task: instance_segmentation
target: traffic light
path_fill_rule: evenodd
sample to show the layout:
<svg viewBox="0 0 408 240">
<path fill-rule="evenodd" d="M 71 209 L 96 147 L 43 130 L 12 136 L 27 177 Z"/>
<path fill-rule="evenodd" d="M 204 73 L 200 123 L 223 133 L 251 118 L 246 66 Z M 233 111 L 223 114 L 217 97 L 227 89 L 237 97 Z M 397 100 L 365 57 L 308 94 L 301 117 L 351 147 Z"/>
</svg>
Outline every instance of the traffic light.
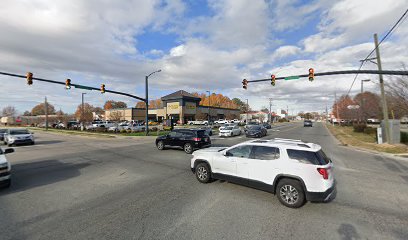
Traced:
<svg viewBox="0 0 408 240">
<path fill-rule="evenodd" d="M 27 80 L 27 84 L 30 85 L 34 84 L 33 83 L 33 79 L 32 81 L 33 75 L 31 72 L 27 72 L 26 76 Z"/>
<path fill-rule="evenodd" d="M 309 78 L 308 76 L 309 80 L 309 81 L 313 81 L 314 79 L 314 69 L 313 68 L 309 68 Z"/>
<path fill-rule="evenodd" d="M 275 86 L 276 80 L 275 74 L 274 76 L 272 73 L 271 78 L 271 85 L 274 86 Z"/>
<path fill-rule="evenodd" d="M 242 84 L 243 82 L 243 88 L 246 89 L 247 89 L 248 85 L 248 80 L 244 79 L 243 78 Z"/>
<path fill-rule="evenodd" d="M 68 89 L 66 90 L 71 89 L 71 79 L 66 79 L 65 84 L 65 88 Z"/>
<path fill-rule="evenodd" d="M 101 93 L 105 93 L 105 84 L 101 84 L 101 88 L 100 89 Z"/>
</svg>

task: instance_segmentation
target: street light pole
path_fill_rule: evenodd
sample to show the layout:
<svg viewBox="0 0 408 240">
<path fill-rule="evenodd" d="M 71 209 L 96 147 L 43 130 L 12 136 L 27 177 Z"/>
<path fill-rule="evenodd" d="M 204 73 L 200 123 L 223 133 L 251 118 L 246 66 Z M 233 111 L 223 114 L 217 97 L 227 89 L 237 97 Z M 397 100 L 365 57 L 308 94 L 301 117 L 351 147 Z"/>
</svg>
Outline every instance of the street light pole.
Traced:
<svg viewBox="0 0 408 240">
<path fill-rule="evenodd" d="M 363 105 L 364 107 L 364 96 L 363 92 L 364 94 L 363 84 L 364 82 L 368 82 L 372 80 L 368 79 L 363 79 L 365 80 L 361 80 L 361 103 L 360 101 L 361 109 L 362 117 L 363 119 L 361 120 L 365 121 L 365 116 L 364 109 Z"/>
<path fill-rule="evenodd" d="M 161 69 L 158 70 L 153 72 L 146 76 L 145 77 L 145 101 L 146 109 L 145 126 L 145 133 L 147 137 L 149 131 L 148 124 L 148 102 L 149 104 L 148 95 L 148 78 L 153 74 L 159 72 L 161 72 Z"/>
<path fill-rule="evenodd" d="M 209 100 L 208 107 L 208 124 L 210 124 L 210 91 L 205 91 L 208 92 L 209 99 L 208 102 Z"/>
<path fill-rule="evenodd" d="M 84 127 L 84 111 L 85 113 L 84 108 L 84 95 L 87 93 L 81 93 L 82 97 L 82 104 L 81 109 L 82 107 L 81 111 L 82 109 L 81 120 L 81 131 L 83 131 Z"/>
<path fill-rule="evenodd" d="M 247 104 L 246 107 L 246 126 L 248 123 L 248 112 L 249 108 L 248 99 L 246 99 Z"/>
</svg>

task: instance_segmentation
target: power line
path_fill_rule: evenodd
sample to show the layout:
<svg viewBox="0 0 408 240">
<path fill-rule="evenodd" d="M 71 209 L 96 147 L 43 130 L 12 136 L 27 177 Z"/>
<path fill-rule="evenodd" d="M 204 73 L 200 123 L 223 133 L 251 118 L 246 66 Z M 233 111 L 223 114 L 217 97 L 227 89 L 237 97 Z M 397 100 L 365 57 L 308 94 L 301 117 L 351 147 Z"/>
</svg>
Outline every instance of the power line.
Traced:
<svg viewBox="0 0 408 240">
<path fill-rule="evenodd" d="M 381 44 L 386 38 L 390 36 L 395 29 L 399 26 L 399 24 L 405 21 L 408 12 L 408 8 L 404 13 L 399 19 L 387 33 L 381 40 L 377 46 L 370 52 L 364 60 L 362 60 L 360 66 L 358 70 L 361 70 L 362 67 L 367 60 Z M 357 73 L 347 93 L 348 96 L 350 92 L 359 74 L 360 73 Z"/>
</svg>

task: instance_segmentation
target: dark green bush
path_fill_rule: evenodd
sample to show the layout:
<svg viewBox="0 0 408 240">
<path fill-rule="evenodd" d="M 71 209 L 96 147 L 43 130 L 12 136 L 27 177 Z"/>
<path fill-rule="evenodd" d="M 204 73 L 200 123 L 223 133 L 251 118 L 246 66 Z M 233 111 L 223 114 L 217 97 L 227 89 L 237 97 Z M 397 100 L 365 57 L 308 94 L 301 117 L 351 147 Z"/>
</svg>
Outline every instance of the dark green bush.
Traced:
<svg viewBox="0 0 408 240">
<path fill-rule="evenodd" d="M 365 128 L 367 128 L 367 125 L 364 123 L 355 123 L 353 126 L 354 132 L 364 132 Z"/>
<path fill-rule="evenodd" d="M 408 132 L 401 132 L 403 131 L 400 132 L 401 136 L 400 134 L 401 139 L 401 143 L 403 143 L 408 144 Z"/>
</svg>

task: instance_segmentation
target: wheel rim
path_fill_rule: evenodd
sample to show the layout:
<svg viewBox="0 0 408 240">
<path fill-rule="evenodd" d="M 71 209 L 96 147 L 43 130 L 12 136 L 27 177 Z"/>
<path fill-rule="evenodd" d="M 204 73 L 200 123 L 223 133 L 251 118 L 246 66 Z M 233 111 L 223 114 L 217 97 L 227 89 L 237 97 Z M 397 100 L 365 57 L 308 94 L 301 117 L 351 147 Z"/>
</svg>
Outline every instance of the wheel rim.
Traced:
<svg viewBox="0 0 408 240">
<path fill-rule="evenodd" d="M 158 142 L 158 148 L 161 149 L 163 148 L 163 143 L 162 142 Z"/>
<path fill-rule="evenodd" d="M 207 179 L 208 173 L 205 167 L 201 166 L 202 167 L 199 167 L 197 171 L 197 175 L 200 180 L 204 180 Z"/>
<path fill-rule="evenodd" d="M 288 204 L 294 204 L 298 201 L 299 195 L 297 189 L 290 185 L 285 185 L 280 188 L 280 193 L 281 199 L 285 201 Z"/>
<path fill-rule="evenodd" d="M 186 152 L 190 152 L 192 147 L 190 147 L 192 146 L 188 144 L 186 145 L 185 146 L 185 150 Z"/>
</svg>

